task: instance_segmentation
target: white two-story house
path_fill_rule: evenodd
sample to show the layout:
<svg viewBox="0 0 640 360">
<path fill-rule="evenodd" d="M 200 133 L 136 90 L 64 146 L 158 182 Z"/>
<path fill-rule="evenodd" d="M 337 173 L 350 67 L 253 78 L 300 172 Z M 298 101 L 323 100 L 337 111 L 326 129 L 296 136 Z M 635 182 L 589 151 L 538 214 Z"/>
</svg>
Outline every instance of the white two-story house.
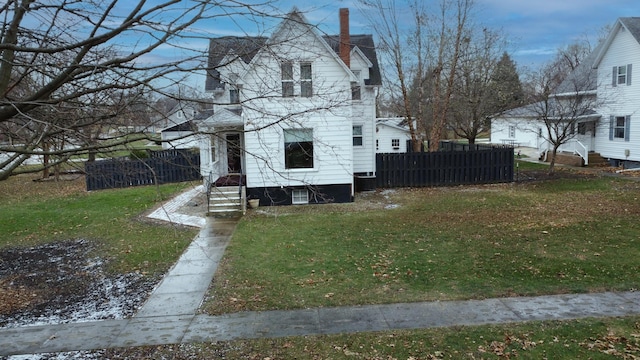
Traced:
<svg viewBox="0 0 640 360">
<path fill-rule="evenodd" d="M 230 178 L 241 179 L 248 197 L 260 199 L 260 205 L 278 205 L 353 201 L 356 177 L 375 177 L 375 100 L 381 79 L 372 35 L 350 35 L 348 9 L 340 9 L 340 34 L 335 36 L 323 35 L 295 8 L 279 25 L 270 37 L 226 37 L 210 39 L 209 68 L 205 88 L 213 96 L 213 115 L 199 123 L 202 175 L 214 184 L 228 182 Z"/>
<path fill-rule="evenodd" d="M 614 165 L 625 163 L 630 166 L 640 165 L 640 82 L 633 80 L 633 69 L 640 64 L 640 17 L 624 17 L 617 20 L 608 35 L 555 92 L 557 96 L 552 101 L 568 101 L 580 95 L 583 99 L 592 99 L 593 109 L 582 109 L 581 120 L 575 125 L 575 136 L 560 150 L 573 151 L 581 155 L 586 162 L 588 158 L 586 153 L 595 152 L 607 159 Z M 496 143 L 503 142 L 538 148 L 543 152 L 548 144 L 544 140 L 545 125 L 538 117 L 535 103 L 508 111 L 492 120 L 491 140 Z M 578 90 L 571 86 L 579 83 L 584 87 Z"/>
</svg>

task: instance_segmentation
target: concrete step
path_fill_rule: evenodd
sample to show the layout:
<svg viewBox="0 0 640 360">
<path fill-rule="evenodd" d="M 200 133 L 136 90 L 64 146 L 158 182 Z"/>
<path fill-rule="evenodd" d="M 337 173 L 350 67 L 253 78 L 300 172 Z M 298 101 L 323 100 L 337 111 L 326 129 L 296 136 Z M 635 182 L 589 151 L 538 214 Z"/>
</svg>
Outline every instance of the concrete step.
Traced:
<svg viewBox="0 0 640 360">
<path fill-rule="evenodd" d="M 607 165 L 608 163 L 607 159 L 603 158 L 599 153 L 594 152 L 590 152 L 588 155 L 588 165 L 590 166 L 603 165 Z"/>
<path fill-rule="evenodd" d="M 241 191 L 238 186 L 225 186 L 223 187 L 212 187 L 209 194 L 208 215 L 218 217 L 238 216 L 244 212 L 246 207 L 242 205 L 243 199 L 241 192 L 244 193 L 244 187 Z"/>
</svg>

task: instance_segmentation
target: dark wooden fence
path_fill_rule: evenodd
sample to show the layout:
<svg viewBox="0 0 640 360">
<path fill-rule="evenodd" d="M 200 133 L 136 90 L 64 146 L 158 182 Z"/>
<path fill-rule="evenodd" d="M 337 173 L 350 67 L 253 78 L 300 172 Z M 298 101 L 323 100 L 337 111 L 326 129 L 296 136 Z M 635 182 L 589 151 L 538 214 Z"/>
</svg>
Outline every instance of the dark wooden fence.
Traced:
<svg viewBox="0 0 640 360">
<path fill-rule="evenodd" d="M 135 186 L 179 182 L 197 180 L 201 179 L 200 170 L 200 153 L 189 150 L 168 150 L 166 151 L 150 151 L 147 158 L 135 160 L 130 160 L 125 158 L 104 160 L 85 163 L 86 185 L 88 191 L 115 188 L 121 188 Z"/>
<path fill-rule="evenodd" d="M 494 147 L 482 146 L 478 149 L 471 150 L 425 152 L 408 153 L 376 154 L 376 186 L 381 188 L 438 186 L 445 185 L 476 184 L 508 182 L 513 181 L 514 167 L 514 155 L 512 147 Z"/>
</svg>

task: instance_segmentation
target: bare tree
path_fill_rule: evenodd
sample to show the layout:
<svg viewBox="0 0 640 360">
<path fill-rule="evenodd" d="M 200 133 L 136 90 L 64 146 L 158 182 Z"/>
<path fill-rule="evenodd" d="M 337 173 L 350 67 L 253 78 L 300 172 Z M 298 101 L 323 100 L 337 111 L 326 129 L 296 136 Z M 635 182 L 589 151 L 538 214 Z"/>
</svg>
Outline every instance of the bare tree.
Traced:
<svg viewBox="0 0 640 360">
<path fill-rule="evenodd" d="M 168 0 L 158 2 L 113 0 L 103 1 L 60 0 L 55 2 L 34 0 L 8 0 L 0 8 L 3 24 L 0 30 L 0 126 L 3 136 L 0 146 L 0 180 L 21 172 L 35 172 L 61 163 L 73 156 L 93 153 L 148 136 L 141 131 L 132 136 L 111 137 L 109 130 L 120 125 L 127 112 L 136 107 L 140 97 L 152 91 L 163 92 L 181 82 L 192 73 L 204 69 L 205 49 L 200 52 L 194 51 L 186 44 L 198 37 L 191 30 L 200 21 L 218 17 L 263 15 L 258 6 L 236 1 Z M 173 47 L 180 56 L 171 60 L 155 61 L 151 55 L 161 47 Z M 42 156 L 48 160 L 40 166 L 25 168 L 19 166 L 32 156 Z"/>
<path fill-rule="evenodd" d="M 586 130 L 595 131 L 599 117 L 597 111 L 607 100 L 597 95 L 597 70 L 591 66 L 595 52 L 585 58 L 573 57 L 571 61 L 561 50 L 556 60 L 541 69 L 536 78 L 537 80 L 535 87 L 537 91 L 534 98 L 534 102 L 529 106 L 534 115 L 542 122 L 544 127 L 538 135 L 545 140 L 549 147 L 548 156 L 550 164 L 549 173 L 554 173 L 555 162 L 558 151 L 562 146 L 569 143 Z M 572 72 L 566 71 L 575 65 Z M 559 78 L 564 80 L 558 85 Z"/>
<path fill-rule="evenodd" d="M 473 0 L 441 0 L 436 12 L 430 12 L 426 3 L 417 0 L 410 2 L 408 11 L 413 15 L 409 24 L 402 9 L 397 9 L 395 1 L 373 0 L 361 0 L 363 11 L 368 18 L 379 38 L 381 51 L 390 73 L 386 75 L 389 83 L 396 86 L 390 89 L 402 102 L 402 112 L 408 123 L 411 134 L 414 150 L 420 150 L 424 141 L 428 138 L 430 150 L 438 150 L 439 140 L 443 139 L 451 100 L 454 95 L 456 75 L 462 47 L 471 40 L 468 35 L 469 20 L 473 6 Z"/>
<path fill-rule="evenodd" d="M 427 75 L 428 44 L 425 42 L 428 22 L 426 4 L 419 0 L 414 0 L 409 3 L 409 8 L 412 15 L 410 24 L 408 28 L 403 15 L 407 9 L 399 9 L 394 0 L 361 0 L 362 11 L 372 25 L 379 39 L 378 48 L 385 64 L 389 65 L 385 73 L 386 83 L 391 93 L 391 102 L 398 105 L 397 112 L 402 114 L 407 120 L 413 146 L 415 151 L 419 151 L 426 136 L 425 127 L 425 103 L 424 82 L 428 80 Z M 418 89 L 415 93 L 411 94 L 411 88 Z"/>
<path fill-rule="evenodd" d="M 504 37 L 500 33 L 484 28 L 480 34 L 471 34 L 471 41 L 467 42 L 461 52 L 459 68 L 456 75 L 455 88 L 455 95 L 451 101 L 450 120 L 450 126 L 457 136 L 466 139 L 473 145 L 478 135 L 489 129 L 490 121 L 490 116 L 504 110 L 509 106 L 516 105 L 514 98 L 522 98 L 522 91 L 514 66 L 515 84 L 511 80 L 511 76 L 506 77 L 503 75 L 513 75 L 502 71 L 511 60 L 504 51 L 505 45 Z"/>
</svg>

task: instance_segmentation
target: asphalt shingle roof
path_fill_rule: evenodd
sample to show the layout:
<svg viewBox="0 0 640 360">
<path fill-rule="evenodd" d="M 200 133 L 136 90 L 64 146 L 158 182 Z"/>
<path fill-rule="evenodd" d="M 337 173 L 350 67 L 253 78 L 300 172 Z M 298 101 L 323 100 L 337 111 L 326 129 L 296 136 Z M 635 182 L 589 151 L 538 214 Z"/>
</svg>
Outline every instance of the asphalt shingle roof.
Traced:
<svg viewBox="0 0 640 360">
<path fill-rule="evenodd" d="M 206 76 L 205 90 L 214 90 L 222 87 L 222 82 L 220 78 L 220 73 L 216 68 L 220 66 L 220 62 L 230 53 L 234 54 L 244 61 L 245 63 L 249 63 L 258 52 L 267 42 L 268 38 L 264 37 L 227 37 L 214 38 L 210 40 L 207 77 Z M 381 85 L 382 81 L 374 43 L 373 36 L 368 34 L 362 34 L 358 35 L 350 35 L 351 48 L 358 47 L 373 65 L 370 69 L 370 79 L 366 81 L 366 85 Z M 328 35 L 322 37 L 336 53 L 339 53 L 339 35 Z"/>
</svg>

